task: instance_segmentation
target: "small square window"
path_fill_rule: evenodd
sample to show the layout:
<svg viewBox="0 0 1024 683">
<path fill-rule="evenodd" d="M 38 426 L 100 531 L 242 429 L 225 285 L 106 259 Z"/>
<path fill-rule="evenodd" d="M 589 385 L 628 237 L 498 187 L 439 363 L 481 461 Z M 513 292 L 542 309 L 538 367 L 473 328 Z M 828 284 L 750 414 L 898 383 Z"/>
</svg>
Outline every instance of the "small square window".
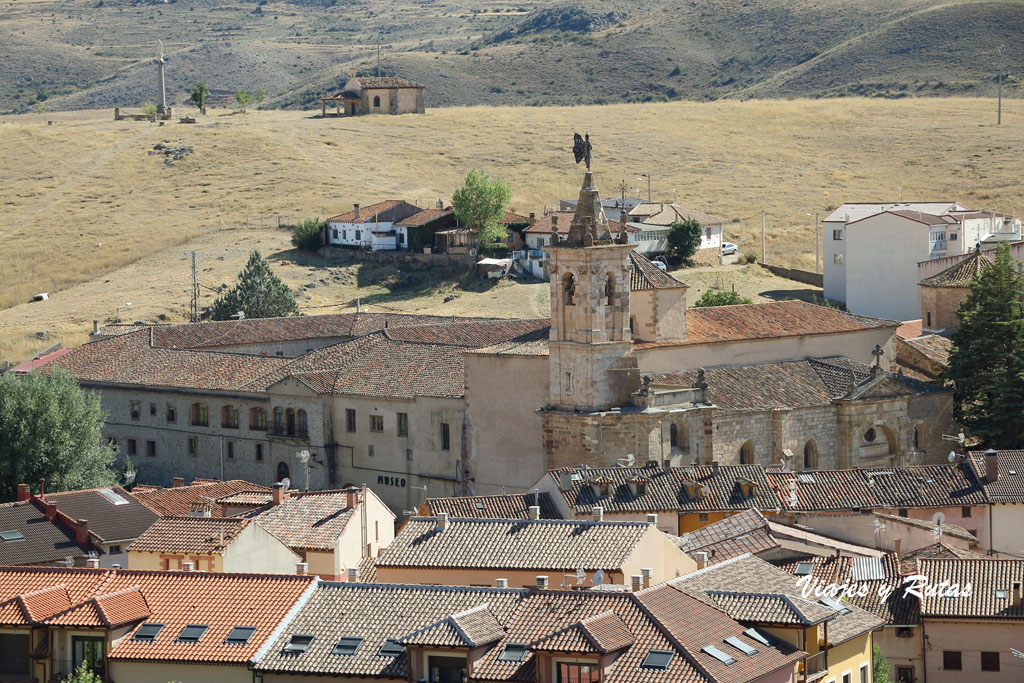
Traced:
<svg viewBox="0 0 1024 683">
<path fill-rule="evenodd" d="M 406 449 L 406 455 L 407 461 L 411 461 L 410 462 L 414 460 L 413 450 L 411 449 Z"/>
<path fill-rule="evenodd" d="M 358 637 L 342 637 L 334 647 L 331 653 L 332 655 L 341 656 L 353 656 L 365 639 Z"/>
<path fill-rule="evenodd" d="M 706 513 L 699 513 L 698 517 L 699 521 L 704 522 L 709 521 L 709 515 Z"/>
<path fill-rule="evenodd" d="M 898 516 L 903 517 L 908 517 L 908 510 L 905 508 L 900 508 L 898 511 Z"/>
<path fill-rule="evenodd" d="M 157 453 L 157 445 L 155 441 L 151 440 L 147 440 L 146 445 L 146 451 L 147 457 L 155 457 Z"/>
<path fill-rule="evenodd" d="M 190 643 L 198 643 L 208 629 L 208 625 L 196 624 L 190 624 L 183 629 L 177 638 L 177 642 Z"/>
<path fill-rule="evenodd" d="M 112 545 L 108 547 L 108 554 L 113 555 L 117 555 L 122 554 L 122 549 L 121 545 Z"/>
<path fill-rule="evenodd" d="M 370 415 L 370 431 L 375 432 L 384 432 L 384 425 L 383 416 L 379 415 Z"/>
<path fill-rule="evenodd" d="M 961 514 L 962 518 L 970 518 L 972 514 L 972 508 L 969 506 L 963 506 L 961 509 Z"/>
<path fill-rule="evenodd" d="M 528 652 L 526 645 L 509 643 L 504 648 L 497 658 L 497 661 L 502 662 L 508 662 L 517 663 L 522 662 Z"/>
<path fill-rule="evenodd" d="M 137 453 L 137 443 L 136 439 L 130 438 L 126 440 L 126 451 L 127 455 L 131 456 L 135 456 Z"/>
<path fill-rule="evenodd" d="M 843 231 L 840 229 L 834 229 L 833 232 L 833 240 L 834 240 L 838 241 L 843 240 Z"/>
<path fill-rule="evenodd" d="M 130 401 L 130 412 L 132 420 L 139 420 L 141 411 L 141 403 L 138 401 Z"/>
<path fill-rule="evenodd" d="M 235 455 L 234 452 L 234 443 L 229 441 L 230 442 L 226 442 L 226 454 L 228 460 L 234 460 Z"/>
<path fill-rule="evenodd" d="M 314 639 L 313 635 L 294 634 L 285 646 L 283 650 L 283 654 L 299 654 L 305 652 Z"/>
<path fill-rule="evenodd" d="M 945 650 L 943 653 L 943 669 L 958 671 L 962 670 L 962 656 L 960 651 Z"/>
<path fill-rule="evenodd" d="M 257 628 L 249 626 L 235 626 L 225 640 L 225 644 L 232 645 L 246 645 L 251 637 L 256 632 Z"/>
<path fill-rule="evenodd" d="M 838 254 L 834 254 L 834 264 L 843 264 L 844 262 L 844 255 L 842 254 L 836 253 Z"/>
<path fill-rule="evenodd" d="M 1000 671 L 1000 653 L 997 651 L 983 651 L 980 653 L 981 657 L 981 671 Z"/>
</svg>

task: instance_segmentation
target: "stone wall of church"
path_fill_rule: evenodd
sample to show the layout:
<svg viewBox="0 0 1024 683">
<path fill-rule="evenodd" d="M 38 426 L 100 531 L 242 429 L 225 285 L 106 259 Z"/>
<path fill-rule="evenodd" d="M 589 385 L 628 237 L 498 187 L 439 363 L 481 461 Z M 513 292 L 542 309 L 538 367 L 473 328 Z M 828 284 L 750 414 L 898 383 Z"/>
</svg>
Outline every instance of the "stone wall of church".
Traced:
<svg viewBox="0 0 1024 683">
<path fill-rule="evenodd" d="M 783 449 L 789 449 L 795 457 L 787 465 L 793 469 L 804 469 L 804 459 L 805 447 L 812 442 L 811 454 L 817 454 L 817 465 L 811 458 L 811 468 L 816 469 L 836 468 L 839 460 L 835 457 L 837 437 L 836 410 L 834 406 L 820 406 L 798 410 L 777 410 L 769 412 L 719 413 L 714 416 L 714 431 L 713 459 L 723 464 L 740 464 L 743 445 L 749 442 L 753 449 L 754 463 L 766 465 L 779 462 Z"/>
<path fill-rule="evenodd" d="M 909 402 L 909 419 L 913 429 L 917 429 L 916 449 L 911 462 L 905 464 L 943 464 L 947 462 L 948 453 L 952 450 L 959 450 L 957 443 L 942 439 L 942 434 L 955 435 L 961 428 L 953 421 L 952 413 L 953 393 L 941 393 L 912 397 Z"/>
<path fill-rule="evenodd" d="M 713 460 L 723 464 L 741 464 L 741 451 L 747 442 L 753 447 L 753 463 L 768 465 L 774 456 L 772 449 L 772 424 L 771 413 L 765 412 L 723 413 L 717 411 L 713 419 Z"/>
</svg>

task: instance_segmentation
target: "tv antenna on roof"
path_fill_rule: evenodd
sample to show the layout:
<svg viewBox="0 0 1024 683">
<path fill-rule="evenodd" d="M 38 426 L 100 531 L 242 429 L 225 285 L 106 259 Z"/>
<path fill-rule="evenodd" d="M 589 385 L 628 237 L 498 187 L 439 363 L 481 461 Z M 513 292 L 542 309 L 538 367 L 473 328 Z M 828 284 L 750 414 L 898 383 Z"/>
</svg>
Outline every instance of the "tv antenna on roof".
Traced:
<svg viewBox="0 0 1024 683">
<path fill-rule="evenodd" d="M 635 455 L 631 453 L 624 457 L 616 460 L 617 465 L 621 467 L 632 467 L 635 463 Z"/>
</svg>

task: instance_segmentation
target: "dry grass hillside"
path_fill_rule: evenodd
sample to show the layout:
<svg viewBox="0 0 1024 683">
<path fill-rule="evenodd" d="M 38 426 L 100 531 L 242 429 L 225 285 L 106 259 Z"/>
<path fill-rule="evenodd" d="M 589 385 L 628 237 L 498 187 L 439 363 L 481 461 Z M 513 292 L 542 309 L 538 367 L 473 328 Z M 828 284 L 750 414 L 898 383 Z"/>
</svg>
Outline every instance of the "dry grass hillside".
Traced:
<svg viewBox="0 0 1024 683">
<path fill-rule="evenodd" d="M 1006 45 L 1005 62 L 1012 76 L 1007 95 L 1021 95 L 1019 64 L 1024 60 L 1024 4 L 1018 0 L 691 0 L 516 0 L 111 0 L 6 0 L 0 10 L 0 111 L 29 112 L 40 100 L 52 110 L 133 107 L 156 98 L 152 60 L 160 38 L 168 51 L 168 95 L 174 105 L 188 100 L 188 87 L 198 80 L 223 93 L 264 88 L 272 107 L 309 108 L 323 93 L 337 91 L 351 68 L 367 74 L 375 67 L 377 38 L 381 38 L 384 74 L 410 77 L 427 85 L 427 106 L 592 104 L 655 99 L 711 100 L 722 97 L 994 95 L 999 45 Z"/>
<path fill-rule="evenodd" d="M 1003 126 L 994 126 L 995 102 L 984 99 L 845 99 L 838 100 L 736 101 L 552 108 L 450 108 L 413 116 L 321 120 L 303 112 L 264 112 L 243 117 L 218 110 L 195 125 L 113 122 L 107 111 L 52 114 L 49 126 L 40 114 L 0 117 L 0 310 L 0 348 L 0 359 L 16 359 L 51 342 L 34 338 L 35 332 L 81 331 L 91 318 L 108 319 L 115 306 L 148 291 L 164 313 L 178 315 L 187 308 L 188 269 L 184 253 L 217 238 L 236 246 L 237 253 L 211 252 L 217 272 L 204 282 L 211 287 L 230 281 L 261 234 L 274 235 L 274 252 L 286 247 L 286 235 L 272 230 L 217 233 L 243 225 L 248 215 L 327 216 L 384 198 L 401 197 L 424 205 L 451 194 L 471 167 L 484 167 L 512 184 L 516 211 L 539 211 L 577 193 L 580 174 L 568 150 L 573 129 L 590 131 L 595 148 L 594 174 L 606 196 L 624 179 L 633 192 L 640 172 L 652 175 L 654 197 L 734 218 L 725 236 L 745 250 L 760 250 L 760 211 L 767 211 L 769 261 L 809 268 L 814 265 L 812 215 L 844 201 L 894 199 L 902 186 L 904 200 L 952 198 L 974 207 L 1011 211 L 1024 206 L 1019 150 L 1024 149 L 1024 100 L 1004 102 Z M 191 145 L 195 153 L 170 166 L 150 151 L 165 140 Z M 53 298 L 45 304 L 24 304 L 35 292 L 48 291 Z M 156 312 L 133 313 L 151 320 Z"/>
</svg>

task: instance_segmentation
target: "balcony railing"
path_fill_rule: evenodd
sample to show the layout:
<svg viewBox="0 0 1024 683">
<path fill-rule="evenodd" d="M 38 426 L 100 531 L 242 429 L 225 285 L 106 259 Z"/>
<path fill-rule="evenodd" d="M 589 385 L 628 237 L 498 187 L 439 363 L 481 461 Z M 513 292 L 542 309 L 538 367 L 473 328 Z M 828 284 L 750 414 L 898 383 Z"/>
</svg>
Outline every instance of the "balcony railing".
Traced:
<svg viewBox="0 0 1024 683">
<path fill-rule="evenodd" d="M 268 433 L 272 436 L 285 437 L 299 439 L 309 439 L 308 428 L 292 428 L 290 429 L 284 426 L 273 425 L 268 429 Z"/>
<path fill-rule="evenodd" d="M 804 675 L 803 680 L 806 682 L 812 681 L 825 675 L 828 671 L 827 662 L 826 651 L 822 650 L 815 654 L 808 656 L 804 661 Z"/>
</svg>

